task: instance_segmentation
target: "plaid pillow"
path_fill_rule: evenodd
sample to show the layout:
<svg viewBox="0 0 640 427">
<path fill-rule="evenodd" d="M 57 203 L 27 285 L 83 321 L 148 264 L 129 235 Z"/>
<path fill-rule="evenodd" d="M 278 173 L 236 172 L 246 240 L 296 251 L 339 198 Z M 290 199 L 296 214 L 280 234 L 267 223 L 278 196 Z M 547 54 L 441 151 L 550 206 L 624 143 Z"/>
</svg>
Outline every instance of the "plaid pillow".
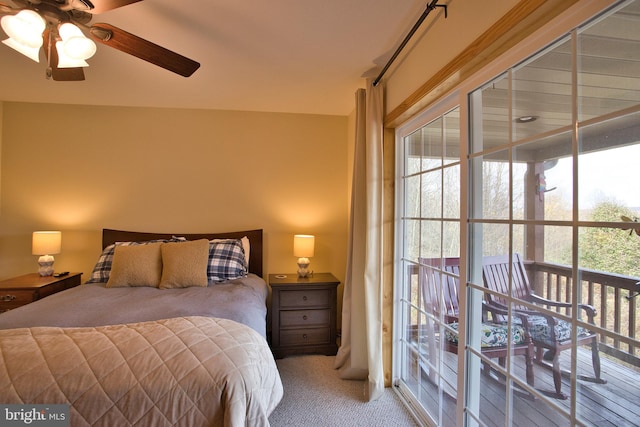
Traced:
<svg viewBox="0 0 640 427">
<path fill-rule="evenodd" d="M 183 237 L 175 237 L 175 236 L 170 239 L 162 239 L 140 242 L 117 242 L 106 247 L 102 252 L 93 270 L 89 279 L 86 283 L 106 283 L 109 279 L 112 266 L 113 258 L 116 245 L 120 246 L 141 245 L 153 243 L 160 243 L 184 241 L 187 240 Z"/>
<path fill-rule="evenodd" d="M 245 277 L 248 273 L 244 250 L 240 239 L 217 240 L 209 242 L 209 256 L 207 270 L 208 282 L 218 282 Z"/>
</svg>

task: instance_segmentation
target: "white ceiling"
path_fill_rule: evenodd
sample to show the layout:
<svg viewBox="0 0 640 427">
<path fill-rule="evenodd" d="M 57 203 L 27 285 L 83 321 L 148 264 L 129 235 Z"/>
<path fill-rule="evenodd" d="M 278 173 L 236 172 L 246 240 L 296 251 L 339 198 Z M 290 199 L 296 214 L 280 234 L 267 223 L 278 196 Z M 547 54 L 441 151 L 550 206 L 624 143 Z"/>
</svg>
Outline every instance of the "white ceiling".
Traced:
<svg viewBox="0 0 640 427">
<path fill-rule="evenodd" d="M 85 82 L 57 82 L 45 78 L 46 63 L 41 52 L 41 63 L 36 63 L 4 45 L 0 45 L 0 100 L 49 103 L 218 109 L 348 115 L 354 107 L 354 91 L 363 85 L 362 75 L 376 66 L 381 68 L 426 7 L 427 0 L 244 0 L 145 0 L 94 16 L 92 23 L 105 22 L 200 62 L 201 66 L 191 77 L 185 78 L 104 45 L 98 45 L 98 51 L 85 70 Z M 12 6 L 11 0 L 0 0 Z"/>
</svg>

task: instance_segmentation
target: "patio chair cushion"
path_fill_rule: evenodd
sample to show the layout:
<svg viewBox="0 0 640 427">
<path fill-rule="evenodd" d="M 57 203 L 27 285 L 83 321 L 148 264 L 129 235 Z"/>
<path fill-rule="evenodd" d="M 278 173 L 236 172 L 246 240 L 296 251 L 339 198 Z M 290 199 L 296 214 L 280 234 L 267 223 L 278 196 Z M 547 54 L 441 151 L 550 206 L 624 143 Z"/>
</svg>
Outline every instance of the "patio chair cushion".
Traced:
<svg viewBox="0 0 640 427">
<path fill-rule="evenodd" d="M 528 315 L 529 331 L 533 341 L 542 342 L 552 344 L 551 337 L 551 330 L 545 317 L 536 315 Z M 566 341 L 571 338 L 571 323 L 555 318 L 556 322 L 555 329 L 556 340 L 560 342 Z M 590 334 L 589 330 L 578 326 L 577 331 L 578 337 L 588 336 Z M 514 323 L 519 323 L 519 319 L 514 319 Z"/>
<path fill-rule="evenodd" d="M 500 347 L 507 346 L 508 334 L 508 328 L 506 324 L 486 323 L 482 323 L 481 328 L 481 347 Z M 512 325 L 512 345 L 517 345 L 525 343 L 525 332 L 523 327 L 518 325 Z M 446 339 L 454 344 L 458 344 L 458 336 L 457 332 L 459 327 L 459 323 L 455 322 L 447 325 L 456 331 L 455 333 L 447 329 L 445 331 Z"/>
</svg>

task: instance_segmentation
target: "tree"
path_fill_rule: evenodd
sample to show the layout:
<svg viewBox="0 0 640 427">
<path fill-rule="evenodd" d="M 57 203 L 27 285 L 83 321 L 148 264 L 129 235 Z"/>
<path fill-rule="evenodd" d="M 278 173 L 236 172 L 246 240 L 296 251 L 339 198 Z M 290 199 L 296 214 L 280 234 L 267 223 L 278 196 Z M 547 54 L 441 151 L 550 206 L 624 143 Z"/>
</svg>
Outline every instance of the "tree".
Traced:
<svg viewBox="0 0 640 427">
<path fill-rule="evenodd" d="M 579 237 L 579 252 L 580 266 L 584 268 L 630 276 L 640 277 L 640 238 L 633 233 L 630 237 L 629 232 L 615 228 L 595 227 L 588 227 L 581 230 Z M 620 222 L 623 215 L 632 218 L 638 215 L 630 209 L 615 202 L 605 201 L 596 205 L 591 214 L 591 220 L 597 222 Z"/>
</svg>

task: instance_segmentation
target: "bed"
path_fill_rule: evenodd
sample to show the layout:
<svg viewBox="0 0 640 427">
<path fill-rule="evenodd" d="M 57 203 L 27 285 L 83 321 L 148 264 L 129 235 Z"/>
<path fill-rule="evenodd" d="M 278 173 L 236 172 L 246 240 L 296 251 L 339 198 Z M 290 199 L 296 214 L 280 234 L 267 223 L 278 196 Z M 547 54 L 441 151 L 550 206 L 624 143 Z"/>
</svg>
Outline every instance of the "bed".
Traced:
<svg viewBox="0 0 640 427">
<path fill-rule="evenodd" d="M 268 417 L 283 396 L 282 384 L 272 355 L 266 341 L 266 302 L 268 288 L 262 277 L 262 229 L 214 234 L 144 233 L 105 229 L 103 233 L 103 251 L 93 271 L 84 284 L 0 315 L 0 403 L 41 404 L 70 404 L 71 426 L 94 425 L 215 426 L 268 425 Z"/>
</svg>

